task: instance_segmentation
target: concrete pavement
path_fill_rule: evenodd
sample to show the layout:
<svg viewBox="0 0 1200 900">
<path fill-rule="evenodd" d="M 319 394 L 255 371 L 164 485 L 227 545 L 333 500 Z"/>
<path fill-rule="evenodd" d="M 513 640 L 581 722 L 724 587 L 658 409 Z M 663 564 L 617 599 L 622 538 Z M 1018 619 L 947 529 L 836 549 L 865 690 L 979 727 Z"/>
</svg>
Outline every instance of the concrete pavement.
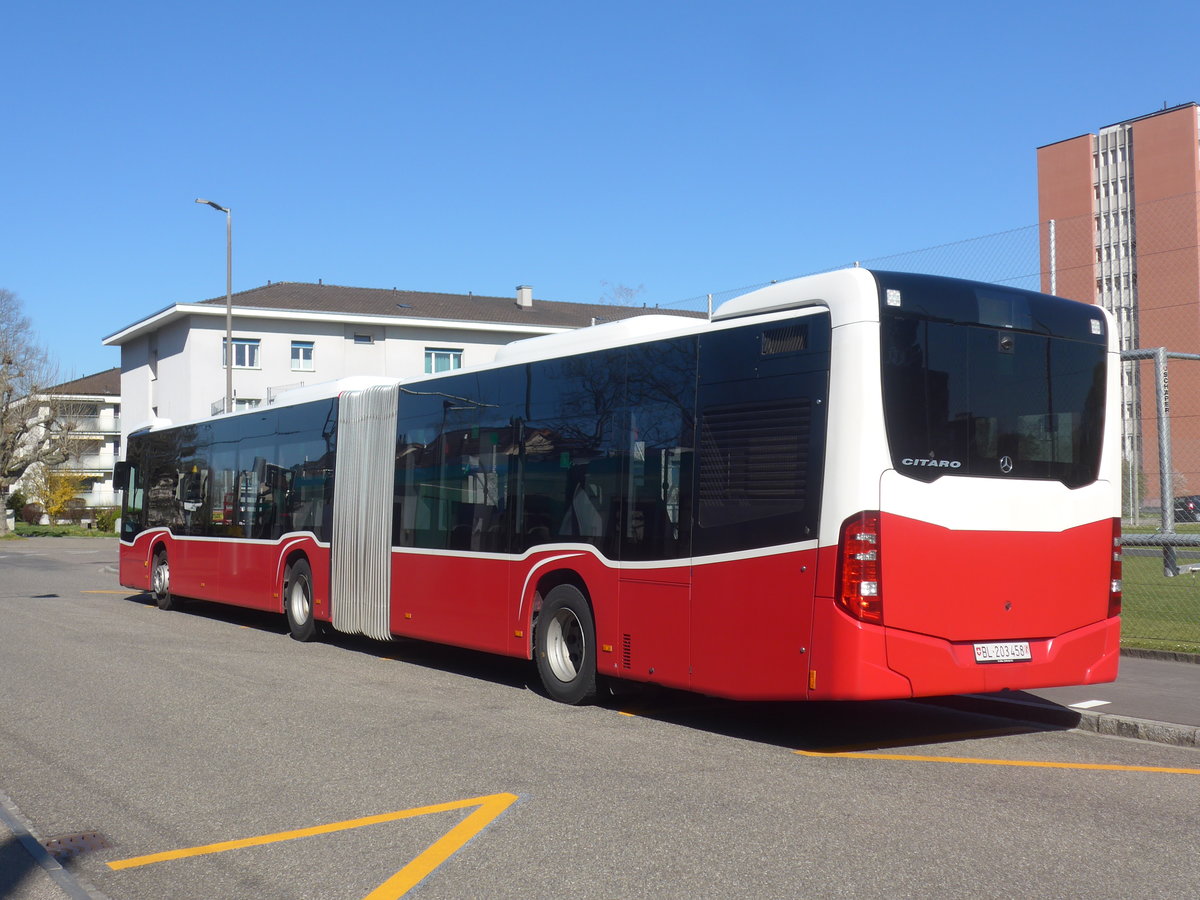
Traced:
<svg viewBox="0 0 1200 900">
<path fill-rule="evenodd" d="M 1005 717 L 1181 746 L 1200 747 L 1200 658 L 1140 651 L 1124 651 L 1118 680 L 1111 684 L 1056 688 L 1008 694 L 971 695 L 927 701 Z M 19 810 L 6 795 L 0 792 L 0 896 L 12 900 L 102 900 L 102 896 L 78 883 L 33 836 Z"/>
</svg>

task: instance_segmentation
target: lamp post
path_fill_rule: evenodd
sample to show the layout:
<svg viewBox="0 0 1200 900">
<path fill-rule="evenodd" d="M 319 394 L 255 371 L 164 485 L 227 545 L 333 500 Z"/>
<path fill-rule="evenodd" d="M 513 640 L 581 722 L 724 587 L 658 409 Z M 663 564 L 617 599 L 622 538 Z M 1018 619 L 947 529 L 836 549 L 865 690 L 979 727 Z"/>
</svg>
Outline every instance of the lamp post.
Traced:
<svg viewBox="0 0 1200 900">
<path fill-rule="evenodd" d="M 204 204 L 226 214 L 227 224 L 227 268 L 226 291 L 226 326 L 225 349 L 226 386 L 224 412 L 232 412 L 233 397 L 232 378 L 233 359 L 231 287 L 232 281 L 232 247 L 231 210 L 209 200 L 197 198 L 195 202 L 199 204 Z"/>
</svg>

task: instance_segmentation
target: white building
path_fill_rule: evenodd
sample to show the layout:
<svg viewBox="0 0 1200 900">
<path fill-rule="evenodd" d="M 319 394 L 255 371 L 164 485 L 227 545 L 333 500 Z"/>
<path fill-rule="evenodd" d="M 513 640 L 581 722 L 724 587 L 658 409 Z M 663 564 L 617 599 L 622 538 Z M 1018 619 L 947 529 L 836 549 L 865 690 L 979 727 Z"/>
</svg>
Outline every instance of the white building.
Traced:
<svg viewBox="0 0 1200 900">
<path fill-rule="evenodd" d="M 115 506 L 119 501 L 112 484 L 114 464 L 120 459 L 121 439 L 121 381 L 119 368 L 113 368 L 58 385 L 34 396 L 33 400 L 38 406 L 37 421 L 44 421 L 50 417 L 52 409 L 59 427 L 70 432 L 71 457 L 54 467 L 56 470 L 76 474 L 82 477 L 80 497 L 88 507 Z M 23 490 L 24 477 L 13 484 L 10 490 Z M 41 430 L 34 432 L 32 440 L 40 440 Z"/>
<path fill-rule="evenodd" d="M 490 362 L 498 347 L 518 339 L 568 330 L 645 313 L 646 308 L 533 300 L 532 287 L 517 287 L 515 297 L 491 297 L 281 282 L 233 294 L 233 379 L 234 409 L 266 403 L 283 389 L 355 375 L 408 376 Z M 204 418 L 223 411 L 226 386 L 223 349 L 226 333 L 226 297 L 197 302 L 173 304 L 104 338 L 104 344 L 121 348 L 122 437 L 158 418 L 178 422 Z M 697 313 L 655 309 L 659 313 L 693 315 Z"/>
</svg>

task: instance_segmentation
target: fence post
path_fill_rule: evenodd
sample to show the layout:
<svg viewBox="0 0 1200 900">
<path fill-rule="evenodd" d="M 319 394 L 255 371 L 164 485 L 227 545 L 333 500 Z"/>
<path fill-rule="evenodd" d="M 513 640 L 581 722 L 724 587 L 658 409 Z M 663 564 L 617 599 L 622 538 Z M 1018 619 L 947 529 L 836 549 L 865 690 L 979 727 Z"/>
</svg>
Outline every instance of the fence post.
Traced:
<svg viewBox="0 0 1200 900">
<path fill-rule="evenodd" d="M 1170 435 L 1169 398 L 1167 360 L 1167 351 L 1164 346 L 1154 349 L 1156 400 L 1158 422 L 1160 485 L 1161 531 L 1165 534 L 1175 534 L 1174 503 L 1172 484 L 1172 456 Z M 1174 546 L 1163 544 L 1163 573 L 1166 578 L 1178 575 L 1177 551 Z"/>
<path fill-rule="evenodd" d="M 1050 287 L 1049 293 L 1052 295 L 1057 295 L 1056 282 L 1056 220 L 1050 218 L 1049 223 L 1049 265 Z"/>
</svg>

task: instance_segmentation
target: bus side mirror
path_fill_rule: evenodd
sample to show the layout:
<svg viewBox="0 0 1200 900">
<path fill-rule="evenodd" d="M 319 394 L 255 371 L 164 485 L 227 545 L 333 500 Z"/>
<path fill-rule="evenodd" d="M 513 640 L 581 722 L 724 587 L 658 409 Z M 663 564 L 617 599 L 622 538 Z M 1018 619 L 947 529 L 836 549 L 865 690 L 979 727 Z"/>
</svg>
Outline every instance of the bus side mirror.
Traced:
<svg viewBox="0 0 1200 900">
<path fill-rule="evenodd" d="M 113 473 L 114 490 L 127 491 L 128 489 L 130 464 L 126 461 L 121 461 L 116 463 Z"/>
</svg>

